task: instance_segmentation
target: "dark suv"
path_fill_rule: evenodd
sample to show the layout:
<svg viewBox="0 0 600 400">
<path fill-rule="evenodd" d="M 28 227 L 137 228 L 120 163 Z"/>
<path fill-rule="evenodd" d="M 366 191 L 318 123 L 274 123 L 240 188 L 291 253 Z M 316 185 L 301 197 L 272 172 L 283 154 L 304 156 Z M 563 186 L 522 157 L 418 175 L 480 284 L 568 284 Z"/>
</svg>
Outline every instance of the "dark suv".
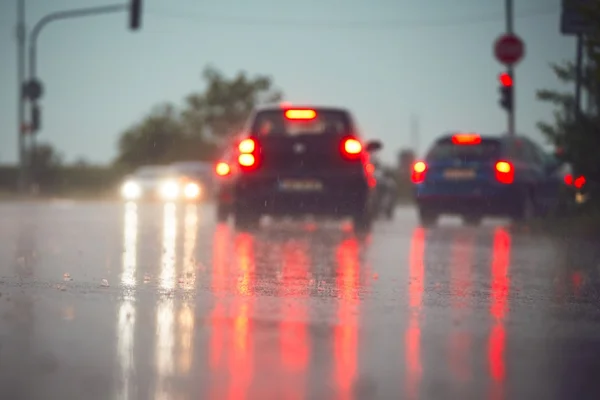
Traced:
<svg viewBox="0 0 600 400">
<path fill-rule="evenodd" d="M 544 214 L 558 207 L 565 178 L 560 162 L 545 152 L 536 144 L 528 138 L 520 136 L 485 136 L 459 133 L 441 137 L 433 145 L 423 160 L 414 163 L 412 174 L 415 196 L 421 222 L 426 225 L 433 224 L 440 215 L 451 214 L 462 216 L 468 224 L 478 224 L 484 216 L 498 216 L 511 217 L 516 220 L 525 220 L 537 215 Z"/>
<path fill-rule="evenodd" d="M 338 108 L 312 107 L 269 107 L 258 110 L 251 116 L 242 136 L 238 138 L 217 165 L 219 180 L 217 216 L 222 222 L 232 214 L 238 227 L 246 227 L 257 224 L 262 215 L 295 217 L 314 215 L 338 218 L 351 217 L 357 230 L 369 229 L 373 218 L 373 198 L 375 183 L 372 165 L 369 160 L 369 153 L 382 148 L 381 142 L 375 141 L 364 144 L 348 111 Z"/>
</svg>

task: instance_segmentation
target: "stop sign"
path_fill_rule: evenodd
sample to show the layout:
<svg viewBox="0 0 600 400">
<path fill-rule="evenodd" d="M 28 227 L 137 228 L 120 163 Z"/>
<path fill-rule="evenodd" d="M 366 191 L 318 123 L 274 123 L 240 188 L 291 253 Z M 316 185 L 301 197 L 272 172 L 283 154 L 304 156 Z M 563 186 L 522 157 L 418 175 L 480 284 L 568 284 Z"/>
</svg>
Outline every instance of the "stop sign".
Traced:
<svg viewBox="0 0 600 400">
<path fill-rule="evenodd" d="M 506 34 L 499 37 L 494 44 L 494 53 L 497 60 L 501 63 L 507 65 L 512 65 L 518 63 L 522 58 L 524 56 L 525 48 L 524 42 L 516 35 L 512 34 Z"/>
</svg>

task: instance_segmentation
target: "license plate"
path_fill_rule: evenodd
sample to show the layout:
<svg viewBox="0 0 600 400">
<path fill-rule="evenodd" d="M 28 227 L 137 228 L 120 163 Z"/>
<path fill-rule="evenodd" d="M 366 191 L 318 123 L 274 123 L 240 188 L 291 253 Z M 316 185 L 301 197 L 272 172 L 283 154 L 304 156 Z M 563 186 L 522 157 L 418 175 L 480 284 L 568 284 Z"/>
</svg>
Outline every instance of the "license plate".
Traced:
<svg viewBox="0 0 600 400">
<path fill-rule="evenodd" d="M 324 188 L 320 181 L 312 180 L 284 180 L 279 183 L 279 189 L 286 191 L 299 191 L 303 192 L 310 191 L 320 191 Z"/>
<path fill-rule="evenodd" d="M 474 170 L 464 169 L 450 169 L 445 171 L 443 176 L 447 179 L 459 180 L 464 179 L 471 179 L 475 178 L 476 174 Z"/>
</svg>

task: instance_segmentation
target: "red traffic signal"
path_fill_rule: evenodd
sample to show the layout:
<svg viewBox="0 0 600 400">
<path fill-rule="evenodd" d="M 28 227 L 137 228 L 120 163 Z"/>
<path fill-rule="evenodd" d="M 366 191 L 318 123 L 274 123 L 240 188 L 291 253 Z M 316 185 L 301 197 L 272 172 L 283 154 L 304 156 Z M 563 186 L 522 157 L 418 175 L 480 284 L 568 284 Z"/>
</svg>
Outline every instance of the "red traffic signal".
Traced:
<svg viewBox="0 0 600 400">
<path fill-rule="evenodd" d="M 499 80 L 503 87 L 512 87 L 513 85 L 513 81 L 512 76 L 508 73 L 504 72 L 499 75 Z"/>
</svg>

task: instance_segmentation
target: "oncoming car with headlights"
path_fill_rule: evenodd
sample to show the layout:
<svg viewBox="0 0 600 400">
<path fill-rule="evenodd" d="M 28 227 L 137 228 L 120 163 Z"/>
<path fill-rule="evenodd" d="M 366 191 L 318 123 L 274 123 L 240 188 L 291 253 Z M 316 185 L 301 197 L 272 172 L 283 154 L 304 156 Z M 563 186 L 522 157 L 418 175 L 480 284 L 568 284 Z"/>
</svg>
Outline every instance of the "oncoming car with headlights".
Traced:
<svg viewBox="0 0 600 400">
<path fill-rule="evenodd" d="M 200 197 L 201 193 L 201 189 L 198 183 L 184 179 L 170 166 L 142 166 L 126 177 L 121 187 L 121 196 L 124 200 L 131 201 L 197 201 Z"/>
<path fill-rule="evenodd" d="M 186 161 L 172 163 L 170 167 L 173 172 L 179 179 L 181 183 L 183 192 L 183 197 L 189 200 L 205 200 L 211 198 L 213 194 L 214 177 L 213 174 L 213 164 L 209 162 Z"/>
</svg>

